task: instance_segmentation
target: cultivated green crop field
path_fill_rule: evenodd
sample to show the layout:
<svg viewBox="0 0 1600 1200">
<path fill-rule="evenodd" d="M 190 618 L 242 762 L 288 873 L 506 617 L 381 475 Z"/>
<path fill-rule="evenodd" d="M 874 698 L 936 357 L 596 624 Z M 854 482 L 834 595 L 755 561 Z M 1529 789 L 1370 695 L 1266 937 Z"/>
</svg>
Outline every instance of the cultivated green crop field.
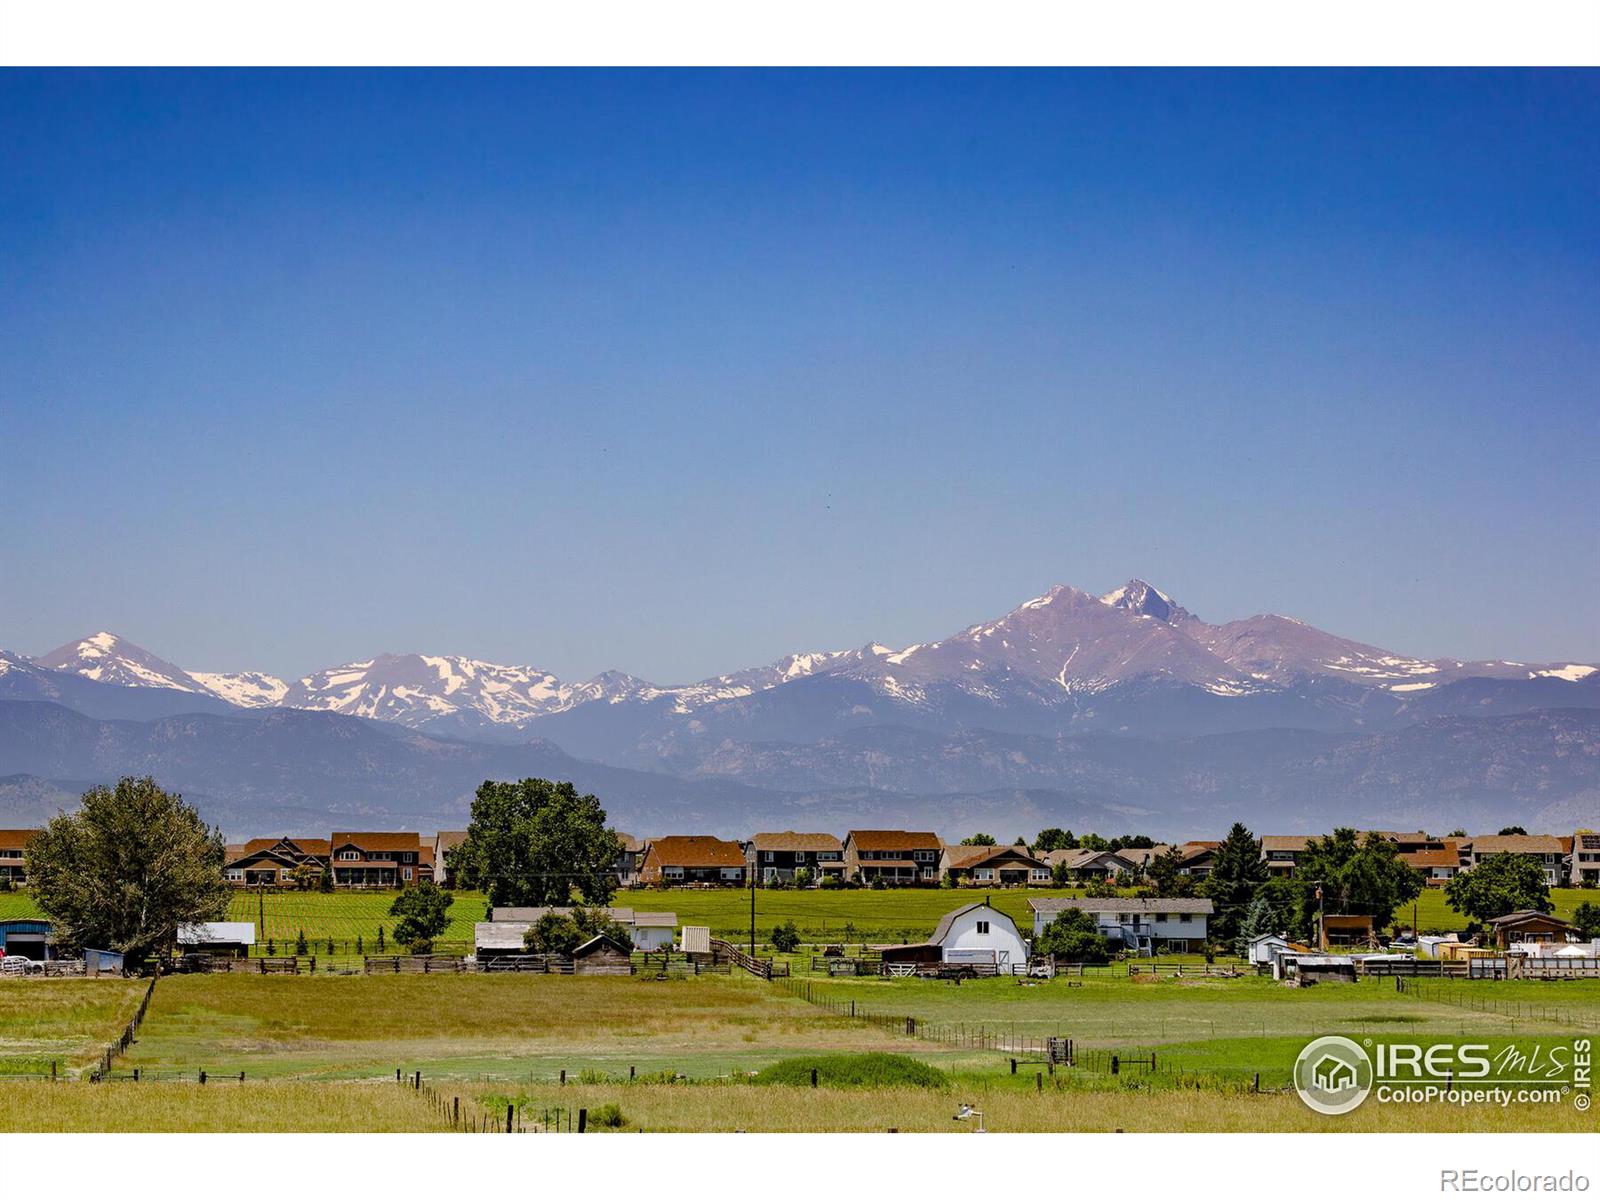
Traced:
<svg viewBox="0 0 1600 1200">
<path fill-rule="evenodd" d="M 1073 889 L 960 890 L 911 888 L 881 890 L 757 890 L 757 937 L 768 938 L 773 926 L 792 918 L 806 942 L 897 942 L 926 936 L 944 912 L 984 895 L 1027 930 L 1031 929 L 1030 897 L 1080 895 Z M 375 953 L 378 929 L 393 930 L 394 918 L 388 916 L 395 892 L 282 893 L 239 893 L 229 905 L 229 920 L 258 922 L 259 954 L 270 937 L 279 953 L 288 952 L 302 930 L 310 943 L 335 938 L 337 954 L 352 954 L 359 935 L 366 953 Z M 717 936 L 746 936 L 750 917 L 750 892 L 740 889 L 679 889 L 629 889 L 616 894 L 615 905 L 676 912 L 680 924 L 708 925 Z M 481 893 L 457 892 L 450 912 L 451 924 L 441 941 L 469 945 L 474 922 L 484 919 L 486 901 Z M 1427 889 L 1417 902 L 1420 929 L 1444 932 L 1465 928 L 1466 920 L 1447 906 L 1441 889 Z M 26 892 L 0 893 L 0 919 L 40 915 Z M 1596 892 L 1577 889 L 1552 889 L 1556 915 L 1568 918 L 1583 899 L 1596 900 Z M 1410 912 L 1401 912 L 1396 919 L 1410 924 Z"/>
</svg>

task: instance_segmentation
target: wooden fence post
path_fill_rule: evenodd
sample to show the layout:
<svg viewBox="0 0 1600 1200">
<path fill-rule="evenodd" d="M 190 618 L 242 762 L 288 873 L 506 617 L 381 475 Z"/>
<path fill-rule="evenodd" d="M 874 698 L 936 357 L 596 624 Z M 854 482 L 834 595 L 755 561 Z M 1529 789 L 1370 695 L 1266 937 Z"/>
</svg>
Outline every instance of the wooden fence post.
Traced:
<svg viewBox="0 0 1600 1200">
<path fill-rule="evenodd" d="M 560 1076 L 559 1085 L 565 1087 L 567 1073 L 565 1069 L 560 1069 Z"/>
<path fill-rule="evenodd" d="M 818 1072 L 817 1068 L 813 1067 L 810 1072 L 810 1086 L 815 1089 L 818 1085 Z"/>
<path fill-rule="evenodd" d="M 506 1133 L 513 1133 L 513 1122 L 514 1106 L 508 1103 L 506 1115 Z"/>
<path fill-rule="evenodd" d="M 586 1132 L 587 1114 L 586 1108 L 580 1108 L 578 1111 L 578 1124 L 577 1131 L 579 1134 Z"/>
<path fill-rule="evenodd" d="M 1111 1058 L 1111 1074 L 1115 1075 L 1119 1074 L 1119 1056 L 1114 1054 Z"/>
<path fill-rule="evenodd" d="M 1036 1091 L 1042 1092 L 1043 1088 L 1043 1082 L 1044 1076 L 1042 1072 L 1036 1072 Z"/>
<path fill-rule="evenodd" d="M 207 1080 L 207 1072 L 203 1069 L 198 1072 L 198 1080 L 199 1084 L 204 1085 Z"/>
<path fill-rule="evenodd" d="M 453 1127 L 460 1128 L 460 1100 L 459 1096 L 454 1096 L 452 1106 L 452 1121 Z"/>
</svg>

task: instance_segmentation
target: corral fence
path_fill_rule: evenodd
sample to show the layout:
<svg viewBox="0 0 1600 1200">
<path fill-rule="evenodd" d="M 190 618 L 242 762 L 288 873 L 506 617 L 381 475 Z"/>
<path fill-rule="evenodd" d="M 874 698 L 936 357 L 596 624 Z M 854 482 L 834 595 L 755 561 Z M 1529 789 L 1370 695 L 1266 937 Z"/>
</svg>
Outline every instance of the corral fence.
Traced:
<svg viewBox="0 0 1600 1200">
<path fill-rule="evenodd" d="M 762 979 L 769 981 L 778 978 L 787 978 L 790 974 L 789 963 L 753 956 L 724 940 L 713 938 L 710 942 L 715 959 L 728 962 Z"/>
<path fill-rule="evenodd" d="M 135 1041 L 138 1030 L 147 1012 L 159 975 L 151 977 L 135 1013 L 118 1038 L 103 1051 L 99 1062 L 90 1074 L 90 1082 L 99 1082 L 108 1077 L 115 1059 L 123 1054 Z"/>
<path fill-rule="evenodd" d="M 1206 963 L 1193 964 L 1177 963 L 1163 963 L 1151 960 L 1139 961 L 1127 961 L 1126 966 L 1126 976 L 1132 978 L 1147 976 L 1234 978 L 1240 978 L 1256 973 L 1246 965 L 1237 965 Z"/>
<path fill-rule="evenodd" d="M 1397 991 L 1423 1001 L 1450 1005 L 1468 1011 L 1530 1021 L 1540 1021 L 1569 1026 L 1576 1031 L 1587 1028 L 1589 1020 L 1557 1005 L 1506 998 L 1502 995 L 1486 995 L 1471 986 L 1469 982 L 1421 981 L 1399 977 L 1395 981 Z"/>
<path fill-rule="evenodd" d="M 414 1091 L 432 1110 L 444 1128 L 457 1132 L 476 1133 L 585 1133 L 588 1125 L 588 1109 L 543 1104 L 536 1108 L 530 1102 L 508 1099 L 502 1106 L 477 1097 L 468 1097 L 465 1102 L 459 1092 L 447 1092 L 424 1080 L 420 1070 L 408 1074 L 397 1068 L 396 1081 L 399 1086 Z"/>
<path fill-rule="evenodd" d="M 469 969 L 465 956 L 438 954 L 412 955 L 370 956 L 363 959 L 363 973 L 368 975 L 379 974 L 459 974 Z"/>
</svg>

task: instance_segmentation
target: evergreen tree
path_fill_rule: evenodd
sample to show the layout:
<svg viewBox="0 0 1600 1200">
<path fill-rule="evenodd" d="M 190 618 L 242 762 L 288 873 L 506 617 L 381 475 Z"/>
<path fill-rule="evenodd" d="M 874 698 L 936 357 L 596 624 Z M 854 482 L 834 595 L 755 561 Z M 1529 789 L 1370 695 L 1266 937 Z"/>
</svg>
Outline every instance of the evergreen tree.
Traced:
<svg viewBox="0 0 1600 1200">
<path fill-rule="evenodd" d="M 1271 902 L 1267 895 L 1258 890 L 1239 925 L 1239 929 L 1234 944 L 1234 953 L 1241 958 L 1248 958 L 1249 945 L 1252 940 L 1265 934 L 1284 932 L 1281 928 L 1275 927 Z"/>
<path fill-rule="evenodd" d="M 1213 868 L 1201 887 L 1201 893 L 1213 901 L 1215 912 L 1211 919 L 1210 932 L 1219 942 L 1228 943 L 1236 940 L 1246 913 L 1260 885 L 1266 881 L 1267 869 L 1261 854 L 1261 844 L 1242 823 L 1235 822 L 1216 853 Z"/>
<path fill-rule="evenodd" d="M 1176 846 L 1169 846 L 1167 850 L 1150 861 L 1147 873 L 1157 898 L 1178 898 L 1192 896 L 1194 892 L 1194 881 L 1192 877 L 1180 873 L 1184 857 Z"/>
</svg>

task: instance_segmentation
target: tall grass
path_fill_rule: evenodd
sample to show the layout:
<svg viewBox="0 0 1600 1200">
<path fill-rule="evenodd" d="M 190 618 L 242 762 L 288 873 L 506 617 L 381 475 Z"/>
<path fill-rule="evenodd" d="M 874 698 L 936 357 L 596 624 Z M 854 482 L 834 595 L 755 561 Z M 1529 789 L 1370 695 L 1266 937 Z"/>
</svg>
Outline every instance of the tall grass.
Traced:
<svg viewBox="0 0 1600 1200">
<path fill-rule="evenodd" d="M 100 1084 L 0 1083 L 0 1129 L 10 1132 L 416 1132 L 443 1131 L 444 1124 L 413 1091 L 394 1084 L 336 1084 L 281 1081 L 249 1083 L 128 1083 Z"/>
</svg>

